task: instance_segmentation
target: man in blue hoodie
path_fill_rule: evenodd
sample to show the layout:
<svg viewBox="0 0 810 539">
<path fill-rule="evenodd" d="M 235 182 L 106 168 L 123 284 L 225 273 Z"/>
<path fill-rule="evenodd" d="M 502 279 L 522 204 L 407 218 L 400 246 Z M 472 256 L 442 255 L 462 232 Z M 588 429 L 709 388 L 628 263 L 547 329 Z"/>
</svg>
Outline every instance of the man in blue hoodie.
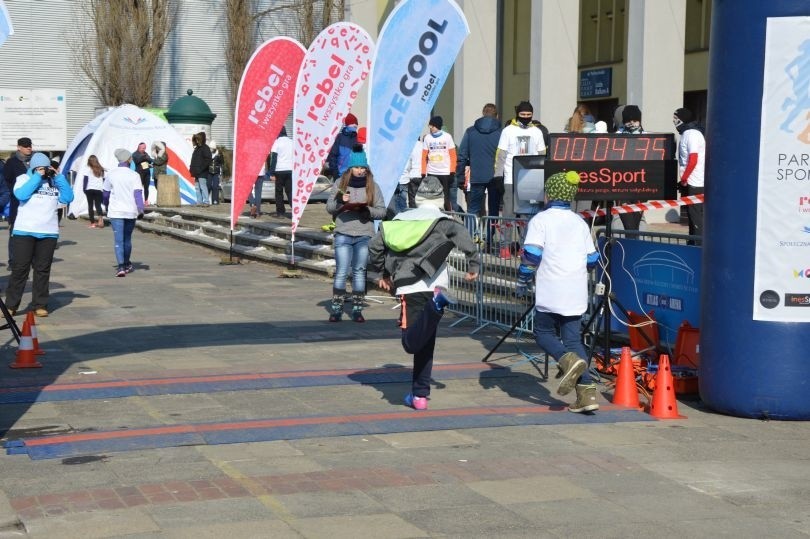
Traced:
<svg viewBox="0 0 810 539">
<path fill-rule="evenodd" d="M 469 168 L 470 195 L 468 204 L 467 213 L 481 215 L 485 193 L 487 197 L 487 216 L 498 216 L 501 199 L 500 193 L 496 187 L 493 172 L 493 164 L 502 128 L 498 118 L 497 106 L 488 102 L 483 108 L 481 117 L 475 121 L 473 125 L 466 130 L 459 146 L 457 167 L 456 171 L 459 185 L 465 185 L 466 166 Z"/>
</svg>

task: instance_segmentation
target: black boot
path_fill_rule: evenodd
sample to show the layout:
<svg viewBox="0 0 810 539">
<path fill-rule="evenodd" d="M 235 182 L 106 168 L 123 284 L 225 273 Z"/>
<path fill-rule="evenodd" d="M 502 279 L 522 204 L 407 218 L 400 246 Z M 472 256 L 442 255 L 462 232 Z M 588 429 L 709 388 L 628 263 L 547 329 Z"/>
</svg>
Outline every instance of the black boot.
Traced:
<svg viewBox="0 0 810 539">
<path fill-rule="evenodd" d="M 352 294 L 352 320 L 356 322 L 361 323 L 365 322 L 362 312 L 364 299 L 364 294 Z"/>
<path fill-rule="evenodd" d="M 333 293 L 330 310 L 329 322 L 340 322 L 342 317 L 343 311 L 344 298 L 345 290 L 341 290 L 333 289 Z"/>
</svg>

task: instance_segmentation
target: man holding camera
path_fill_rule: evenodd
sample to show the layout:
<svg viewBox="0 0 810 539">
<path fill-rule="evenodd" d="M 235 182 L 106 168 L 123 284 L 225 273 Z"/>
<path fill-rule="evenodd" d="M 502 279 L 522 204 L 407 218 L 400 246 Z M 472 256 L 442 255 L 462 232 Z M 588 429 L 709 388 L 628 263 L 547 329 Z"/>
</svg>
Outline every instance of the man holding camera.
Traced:
<svg viewBox="0 0 810 539">
<path fill-rule="evenodd" d="M 12 315 L 18 310 L 30 271 L 33 267 L 32 302 L 37 317 L 48 316 L 49 281 L 54 252 L 59 234 L 57 211 L 58 204 L 67 204 L 73 201 L 74 193 L 67 179 L 50 166 L 50 159 L 42 153 L 35 153 L 30 160 L 30 165 L 26 173 L 16 177 L 13 192 L 19 203 L 13 230 L 11 234 L 11 248 L 14 255 L 10 263 L 12 273 L 6 291 L 6 304 Z"/>
</svg>

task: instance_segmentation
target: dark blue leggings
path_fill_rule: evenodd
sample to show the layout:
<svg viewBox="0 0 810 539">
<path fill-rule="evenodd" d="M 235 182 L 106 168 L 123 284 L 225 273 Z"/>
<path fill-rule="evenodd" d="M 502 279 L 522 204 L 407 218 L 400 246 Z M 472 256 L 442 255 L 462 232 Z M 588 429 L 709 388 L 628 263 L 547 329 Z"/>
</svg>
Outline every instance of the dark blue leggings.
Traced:
<svg viewBox="0 0 810 539">
<path fill-rule="evenodd" d="M 432 292 L 417 292 L 403 296 L 400 325 L 406 324 L 402 331 L 401 341 L 405 351 L 413 355 L 412 394 L 419 397 L 427 397 L 430 393 L 430 382 L 432 374 L 433 358 L 437 329 L 443 314 L 435 309 Z"/>
</svg>

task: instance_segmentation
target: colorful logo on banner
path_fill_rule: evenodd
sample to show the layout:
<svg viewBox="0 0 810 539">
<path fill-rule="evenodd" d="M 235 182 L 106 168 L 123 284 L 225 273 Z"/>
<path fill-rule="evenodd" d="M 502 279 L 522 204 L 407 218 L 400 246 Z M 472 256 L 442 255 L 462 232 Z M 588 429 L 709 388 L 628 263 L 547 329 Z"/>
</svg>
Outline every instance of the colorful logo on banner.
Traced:
<svg viewBox="0 0 810 539">
<path fill-rule="evenodd" d="M 294 181 L 294 196 L 292 200 L 292 233 L 294 234 L 304 209 L 329 151 L 342 125 L 342 120 L 349 111 L 371 69 L 374 47 L 371 38 L 365 30 L 353 23 L 339 22 L 324 29 L 313 42 L 304 59 L 299 76 L 295 95 L 294 124 L 294 157 L 293 161 Z"/>
<path fill-rule="evenodd" d="M 753 297 L 753 320 L 785 322 L 810 322 L 809 309 L 803 309 L 802 299 L 810 294 L 810 279 L 793 279 L 795 266 L 810 263 L 810 213 L 802 210 L 809 194 L 810 168 L 806 162 L 810 139 L 810 95 L 807 90 L 810 72 L 810 17 L 776 17 L 767 19 L 760 140 Z"/>
<path fill-rule="evenodd" d="M 369 100 L 368 129 L 369 163 L 388 205 L 416 140 L 429 119 L 433 107 L 465 38 L 470 33 L 467 22 L 459 6 L 451 0 L 404 0 L 397 5 L 388 17 L 380 33 L 371 81 Z"/>
<path fill-rule="evenodd" d="M 652 311 L 658 324 L 662 342 L 674 345 L 679 327 L 684 320 L 696 327 L 700 327 L 700 292 L 702 249 L 698 247 L 657 243 L 646 241 L 621 238 L 614 240 L 622 249 L 614 247 L 611 277 L 611 290 L 620 305 L 629 311 L 648 313 Z M 612 328 L 618 332 L 626 332 L 627 328 L 612 317 Z M 604 250 L 604 238 L 600 238 L 600 250 Z"/>
<path fill-rule="evenodd" d="M 279 133 L 293 105 L 298 74 L 306 51 L 301 44 L 291 38 L 279 37 L 267 41 L 254 52 L 247 64 L 240 83 L 236 105 L 232 183 L 231 230 L 234 227 L 242 208 L 241 202 L 246 200 Z"/>
<path fill-rule="evenodd" d="M 167 146 L 166 151 L 168 160 L 167 165 L 168 173 L 177 176 L 179 191 L 182 200 L 189 204 L 196 204 L 196 191 L 195 184 L 187 165 L 179 155 L 171 148 Z"/>
</svg>

